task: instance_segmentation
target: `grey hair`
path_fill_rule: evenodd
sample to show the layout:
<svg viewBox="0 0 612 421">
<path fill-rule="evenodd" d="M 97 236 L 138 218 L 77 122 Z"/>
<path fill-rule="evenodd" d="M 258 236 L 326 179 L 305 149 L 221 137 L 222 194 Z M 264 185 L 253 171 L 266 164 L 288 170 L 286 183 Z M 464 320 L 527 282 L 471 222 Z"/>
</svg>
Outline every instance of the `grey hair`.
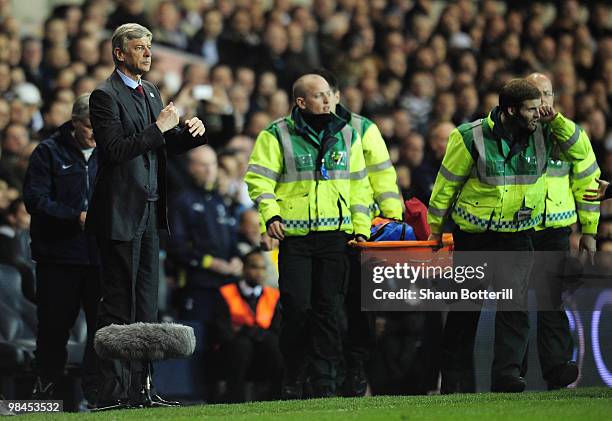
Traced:
<svg viewBox="0 0 612 421">
<path fill-rule="evenodd" d="M 71 115 L 73 120 L 78 120 L 82 121 L 90 119 L 89 110 L 89 101 L 90 95 L 89 93 L 85 93 L 76 98 L 75 102 L 74 102 Z"/>
<path fill-rule="evenodd" d="M 114 53 L 115 49 L 119 48 L 122 52 L 126 52 L 128 41 L 145 37 L 152 39 L 152 33 L 145 27 L 136 23 L 127 23 L 116 28 L 112 36 L 111 43 L 113 61 L 117 67 L 120 63 Z"/>
</svg>

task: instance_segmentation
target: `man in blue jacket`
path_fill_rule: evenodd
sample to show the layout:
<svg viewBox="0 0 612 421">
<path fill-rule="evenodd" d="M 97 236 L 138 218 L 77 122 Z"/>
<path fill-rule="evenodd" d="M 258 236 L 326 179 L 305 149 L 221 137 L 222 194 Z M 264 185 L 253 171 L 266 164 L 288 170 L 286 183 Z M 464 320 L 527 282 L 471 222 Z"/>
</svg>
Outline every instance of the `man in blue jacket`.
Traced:
<svg viewBox="0 0 612 421">
<path fill-rule="evenodd" d="M 72 119 L 60 126 L 52 136 L 40 143 L 31 156 L 23 189 L 25 205 L 31 216 L 31 240 L 32 255 L 36 263 L 37 290 L 36 294 L 38 323 L 36 362 L 38 376 L 34 389 L 34 398 L 47 399 L 53 397 L 54 387 L 63 373 L 67 357 L 66 347 L 70 332 L 82 305 L 86 316 L 88 334 L 83 363 L 83 391 L 88 402 L 95 402 L 96 384 L 96 360 L 93 344 L 100 284 L 99 258 L 94 238 L 84 233 L 83 229 L 97 168 L 96 146 L 89 118 L 89 93 L 78 97 L 73 105 Z"/>
<path fill-rule="evenodd" d="M 210 146 L 206 145 L 192 150 L 188 153 L 188 170 L 192 179 L 192 185 L 185 188 L 177 197 L 175 202 L 169 209 L 169 219 L 172 235 L 169 239 L 168 252 L 184 273 L 185 284 L 181 314 L 181 319 L 198 320 L 204 323 L 209 322 L 213 305 L 218 298 L 218 288 L 240 276 L 242 272 L 242 264 L 237 246 L 237 228 L 235 219 L 230 214 L 217 188 L 218 166 L 216 153 Z"/>
</svg>

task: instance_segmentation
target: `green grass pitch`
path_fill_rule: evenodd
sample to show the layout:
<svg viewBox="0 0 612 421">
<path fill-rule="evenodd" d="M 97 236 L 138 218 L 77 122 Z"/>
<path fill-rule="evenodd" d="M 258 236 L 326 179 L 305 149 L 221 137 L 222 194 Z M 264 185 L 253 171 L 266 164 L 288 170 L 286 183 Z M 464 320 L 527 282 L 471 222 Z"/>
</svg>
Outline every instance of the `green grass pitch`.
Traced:
<svg viewBox="0 0 612 421">
<path fill-rule="evenodd" d="M 523 421 L 534 420 L 601 420 L 612 419 L 612 388 L 585 388 L 546 392 L 527 392 L 519 394 L 496 394 L 488 393 L 435 396 L 380 396 L 360 398 L 339 398 L 293 401 L 256 402 L 231 405 L 201 405 L 176 408 L 164 408 L 112 411 L 101 413 L 32 414 L 19 416 L 19 421 L 34 420 L 143 420 L 152 421 L 209 420 L 254 421 L 280 420 L 297 421 L 326 421 L 373 420 L 388 421 L 435 420 L 475 420 L 479 419 Z"/>
</svg>

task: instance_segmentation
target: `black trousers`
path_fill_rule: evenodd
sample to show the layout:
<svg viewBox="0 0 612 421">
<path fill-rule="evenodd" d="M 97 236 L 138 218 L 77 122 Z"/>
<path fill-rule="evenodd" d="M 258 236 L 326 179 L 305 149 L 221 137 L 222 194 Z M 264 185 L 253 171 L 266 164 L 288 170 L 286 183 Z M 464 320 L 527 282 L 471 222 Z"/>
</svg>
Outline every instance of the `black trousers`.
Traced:
<svg viewBox="0 0 612 421">
<path fill-rule="evenodd" d="M 310 362 L 310 373 L 312 385 L 316 388 L 328 388 L 335 391 L 336 372 L 341 356 L 341 340 L 338 319 L 338 313 L 345 297 L 347 265 L 346 251 L 348 236 L 341 231 L 312 233 L 299 237 L 287 237 L 280 243 L 279 256 L 279 282 L 282 317 L 280 340 L 281 351 L 285 362 L 285 376 L 290 381 L 294 381 L 303 375 L 308 362 Z"/>
<path fill-rule="evenodd" d="M 520 290 L 526 295 L 529 276 L 532 264 L 528 256 L 502 252 L 533 251 L 532 232 L 503 233 L 489 232 L 474 234 L 456 230 L 454 234 L 455 251 L 485 251 L 494 252 L 488 270 L 492 272 L 488 280 L 493 280 L 497 285 L 514 286 L 515 296 Z M 442 376 L 442 389 L 448 388 L 465 392 L 475 392 L 475 382 L 473 354 L 480 311 L 452 311 L 448 313 L 443 335 L 443 343 L 441 356 Z M 495 320 L 494 358 L 491 376 L 492 386 L 503 376 L 519 376 L 524 373 L 524 358 L 528 344 L 529 322 L 527 311 L 500 311 L 499 302 Z M 450 383 L 460 383 L 459 388 Z M 472 257 L 467 255 L 468 260 Z"/>
<path fill-rule="evenodd" d="M 136 322 L 157 322 L 157 304 L 159 281 L 159 237 L 157 227 L 156 202 L 148 202 L 135 237 L 132 241 L 116 241 L 102 238 L 98 238 L 102 264 L 102 299 L 99 306 L 98 328 L 113 324 L 128 324 Z M 100 360 L 102 379 L 99 392 L 98 402 L 105 403 L 121 399 L 138 399 L 142 383 L 142 377 L 146 371 L 142 363 L 111 360 Z"/>
<path fill-rule="evenodd" d="M 247 379 L 257 380 L 267 383 L 270 389 L 267 399 L 279 399 L 283 367 L 282 356 L 280 352 L 278 336 L 271 332 L 261 332 L 258 337 L 250 337 L 239 333 L 231 340 L 221 344 L 220 351 L 224 358 L 224 374 L 226 374 L 228 394 L 228 401 L 236 403 L 246 401 L 245 386 Z"/>
<path fill-rule="evenodd" d="M 543 311 L 537 311 L 537 342 L 539 359 L 544 379 L 547 381 L 556 368 L 572 359 L 573 343 L 568 320 L 566 313 L 561 307 L 561 297 L 563 285 L 563 281 L 561 277 L 564 273 L 565 259 L 569 250 L 569 236 L 572 229 L 566 228 L 540 230 L 533 235 L 535 252 L 557 252 L 555 253 L 543 253 L 543 258 L 537 260 L 546 262 L 546 265 L 537 265 L 534 269 L 532 280 L 535 286 L 539 305 L 544 306 L 548 309 L 557 308 L 559 310 Z"/>
<path fill-rule="evenodd" d="M 371 312 L 361 311 L 361 269 L 359 251 L 349 247 L 348 250 L 349 264 L 348 287 L 344 309 L 346 313 L 346 335 L 343 336 L 343 350 L 346 372 L 357 371 L 363 370 L 364 366 L 376 344 L 375 331 L 374 327 L 376 312 Z"/>
<path fill-rule="evenodd" d="M 37 285 L 36 295 L 38 324 L 36 356 L 37 369 L 40 376 L 49 381 L 56 381 L 63 374 L 67 358 L 67 343 L 70 335 L 70 331 L 76 320 L 82 307 L 85 313 L 87 326 L 87 338 L 83 361 L 83 389 L 85 397 L 93 403 L 95 399 L 97 372 L 97 359 L 93 346 L 93 341 L 96 325 L 96 319 L 100 290 L 100 271 L 98 266 L 61 264 L 42 262 L 38 262 L 36 269 Z"/>
</svg>

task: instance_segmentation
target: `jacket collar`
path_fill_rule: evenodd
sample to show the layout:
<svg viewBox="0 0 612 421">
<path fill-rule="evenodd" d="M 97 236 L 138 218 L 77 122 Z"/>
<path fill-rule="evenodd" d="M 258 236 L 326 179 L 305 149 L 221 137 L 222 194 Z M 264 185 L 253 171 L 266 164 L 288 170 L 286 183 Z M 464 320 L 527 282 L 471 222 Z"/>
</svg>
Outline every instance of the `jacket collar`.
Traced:
<svg viewBox="0 0 612 421">
<path fill-rule="evenodd" d="M 136 89 L 139 85 L 142 85 L 142 80 L 140 77 L 138 81 L 135 81 L 129 77 L 119 70 L 119 68 L 116 68 L 116 72 L 119 76 L 123 83 L 127 86 L 132 89 Z"/>
<path fill-rule="evenodd" d="M 501 138 L 509 140 L 511 139 L 511 136 L 505 131 L 501 122 L 501 109 L 497 106 L 492 109 L 486 118 L 486 122 L 491 131 L 495 136 L 497 138 Z"/>
<path fill-rule="evenodd" d="M 350 124 L 350 122 L 352 118 L 352 113 L 345 107 L 339 103 L 338 103 L 336 107 L 336 111 L 335 114 L 340 118 L 346 122 L 346 124 Z"/>
<path fill-rule="evenodd" d="M 132 96 L 132 89 L 124 83 L 117 69 L 116 68 L 108 79 L 114 91 L 116 92 L 117 96 L 121 98 L 121 104 L 129 111 L 129 115 L 133 116 L 138 115 L 138 111 L 135 100 Z M 161 99 L 157 101 L 152 100 L 156 98 L 154 90 L 149 86 L 150 84 L 145 80 L 141 78 L 140 82 L 143 89 L 145 98 L 154 116 L 157 116 L 161 110 Z M 142 131 L 145 128 L 140 119 L 133 119 Z"/>
<path fill-rule="evenodd" d="M 312 137 L 317 140 L 324 138 L 327 133 L 334 136 L 348 123 L 345 120 L 332 113 L 332 118 L 325 129 L 320 133 L 318 133 L 306 123 L 298 107 L 294 106 L 291 112 L 291 118 L 295 124 L 295 128 L 300 134 Z"/>
<path fill-rule="evenodd" d="M 60 126 L 57 130 L 52 136 L 56 142 L 76 150 L 80 152 L 81 148 L 78 143 L 73 134 L 74 130 L 74 126 L 71 119 Z"/>
</svg>

